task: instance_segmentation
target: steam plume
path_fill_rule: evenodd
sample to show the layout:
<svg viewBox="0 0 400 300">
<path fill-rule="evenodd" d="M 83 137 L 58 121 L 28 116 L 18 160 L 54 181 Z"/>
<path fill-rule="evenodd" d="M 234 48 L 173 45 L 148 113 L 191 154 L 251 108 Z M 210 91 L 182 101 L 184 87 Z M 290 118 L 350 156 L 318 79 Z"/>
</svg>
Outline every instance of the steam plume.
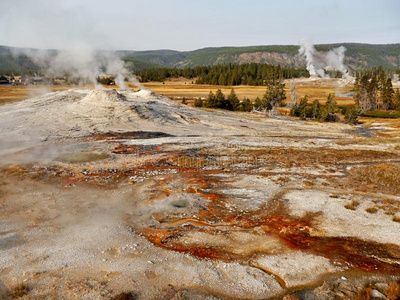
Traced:
<svg viewBox="0 0 400 300">
<path fill-rule="evenodd" d="M 300 44 L 299 55 L 305 59 L 306 63 L 306 67 L 309 72 L 311 76 L 317 76 L 323 78 L 330 78 L 324 71 L 340 71 L 343 78 L 348 78 L 352 77 L 348 74 L 348 72 L 344 64 L 344 60 L 346 48 L 343 46 L 338 47 L 331 50 L 328 53 L 318 52 L 310 41 L 306 39 L 301 39 Z"/>
<path fill-rule="evenodd" d="M 46 77 L 53 78 L 67 76 L 69 80 L 75 83 L 81 83 L 97 85 L 97 76 L 102 75 L 113 75 L 117 84 L 123 89 L 127 88 L 124 78 L 134 82 L 141 88 L 131 70 L 120 57 L 110 46 L 115 44 L 114 36 L 98 29 L 98 22 L 102 19 L 90 10 L 81 5 L 70 5 L 65 1 L 35 0 L 32 4 L 24 0 L 2 0 L 0 12 L 0 26 L 7 29 L 0 32 L 0 41 L 3 39 L 15 41 L 16 44 L 31 45 L 41 49 L 53 48 L 62 50 L 44 50 L 20 48 L 14 48 L 13 55 L 18 56 L 27 56 L 41 71 Z"/>
<path fill-rule="evenodd" d="M 103 51 L 96 49 L 85 43 L 79 43 L 71 47 L 58 51 L 46 50 L 20 49 L 16 47 L 13 51 L 13 55 L 17 57 L 25 54 L 47 77 L 52 78 L 67 76 L 71 80 L 80 84 L 93 84 L 98 88 L 102 87 L 97 82 L 98 75 L 112 75 L 115 79 L 116 84 L 122 89 L 127 89 L 125 78 L 134 83 L 140 88 L 144 88 L 138 81 L 135 76 L 127 67 L 124 61 L 119 57 L 110 51 Z"/>
</svg>

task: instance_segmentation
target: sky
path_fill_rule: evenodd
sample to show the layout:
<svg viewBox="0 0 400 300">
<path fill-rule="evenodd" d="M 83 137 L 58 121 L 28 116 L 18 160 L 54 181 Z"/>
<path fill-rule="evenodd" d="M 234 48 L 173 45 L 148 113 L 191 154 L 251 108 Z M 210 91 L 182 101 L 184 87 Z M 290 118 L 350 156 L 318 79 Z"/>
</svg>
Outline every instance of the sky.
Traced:
<svg viewBox="0 0 400 300">
<path fill-rule="evenodd" d="M 40 48 L 53 48 L 60 49 L 87 44 L 97 48 L 113 50 L 119 49 L 132 50 L 152 50 L 156 49 L 193 50 L 206 47 L 294 44 L 305 38 L 316 44 L 325 43 L 359 42 L 364 43 L 400 43 L 400 0 L 273 0 L 198 0 L 194 1 L 186 0 L 106 0 L 0 0 L 0 45 Z"/>
</svg>

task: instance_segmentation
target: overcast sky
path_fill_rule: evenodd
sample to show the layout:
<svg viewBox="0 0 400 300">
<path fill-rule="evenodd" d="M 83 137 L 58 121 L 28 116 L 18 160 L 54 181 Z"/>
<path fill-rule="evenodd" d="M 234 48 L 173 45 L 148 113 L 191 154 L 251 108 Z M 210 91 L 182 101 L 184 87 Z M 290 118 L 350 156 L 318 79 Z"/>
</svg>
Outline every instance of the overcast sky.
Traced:
<svg viewBox="0 0 400 300">
<path fill-rule="evenodd" d="M 307 38 L 316 43 L 351 42 L 380 43 L 400 43 L 400 0 L 291 0 L 240 0 L 153 0 L 149 1 L 121 0 L 0 0 L 0 45 L 45 48 L 62 48 L 87 43 L 93 46 L 105 49 L 121 49 L 138 50 L 159 49 L 192 50 L 205 47 L 283 44 L 298 44 L 300 39 Z"/>
</svg>

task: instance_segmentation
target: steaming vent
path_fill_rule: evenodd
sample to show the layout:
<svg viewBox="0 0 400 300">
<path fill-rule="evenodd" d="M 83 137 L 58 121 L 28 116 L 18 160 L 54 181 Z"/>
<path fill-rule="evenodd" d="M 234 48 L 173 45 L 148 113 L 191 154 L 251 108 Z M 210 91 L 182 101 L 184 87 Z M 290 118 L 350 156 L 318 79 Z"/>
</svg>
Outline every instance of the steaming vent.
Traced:
<svg viewBox="0 0 400 300">
<path fill-rule="evenodd" d="M 118 103 L 122 103 L 127 101 L 125 97 L 114 89 L 112 90 L 94 90 L 90 92 L 81 100 L 81 104 L 87 104 L 92 105 L 94 104 L 100 106 L 111 106 L 118 105 Z"/>
<path fill-rule="evenodd" d="M 338 71 L 342 73 L 342 78 L 347 79 L 351 79 L 352 77 L 348 72 L 344 64 L 345 54 L 346 48 L 342 46 L 333 49 L 325 53 L 317 51 L 312 43 L 306 39 L 302 39 L 300 42 L 299 55 L 305 60 L 306 64 L 306 68 L 309 72 L 311 77 L 330 78 L 326 71 Z"/>
</svg>

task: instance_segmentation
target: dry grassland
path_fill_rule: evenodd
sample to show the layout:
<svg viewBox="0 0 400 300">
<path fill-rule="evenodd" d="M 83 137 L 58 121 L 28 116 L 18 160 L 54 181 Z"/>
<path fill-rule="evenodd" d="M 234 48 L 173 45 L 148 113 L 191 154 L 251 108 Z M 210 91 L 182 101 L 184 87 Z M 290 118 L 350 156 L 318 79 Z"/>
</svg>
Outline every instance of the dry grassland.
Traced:
<svg viewBox="0 0 400 300">
<path fill-rule="evenodd" d="M 163 82 L 151 82 L 143 84 L 148 88 L 154 91 L 155 93 L 164 95 L 171 98 L 180 99 L 183 97 L 189 99 L 189 104 L 192 104 L 192 99 L 200 97 L 207 97 L 210 91 L 216 92 L 220 88 L 225 95 L 228 95 L 233 87 L 239 99 L 248 98 L 254 100 L 258 95 L 261 99 L 267 88 L 263 86 L 228 86 L 208 85 L 192 84 L 192 80 L 182 79 L 176 79 Z M 67 90 L 77 86 L 66 85 L 40 86 L 22 86 L 0 85 L 0 104 L 15 102 L 46 93 L 46 92 Z M 322 103 L 324 103 L 329 93 L 335 93 L 336 89 L 335 84 L 329 81 L 322 81 L 321 83 L 309 82 L 301 83 L 296 86 L 298 97 L 308 96 L 310 102 L 317 99 Z M 335 97 L 339 105 L 350 105 L 355 103 L 351 97 Z M 287 101 L 290 101 L 290 86 L 288 81 L 286 82 L 286 91 Z M 347 86 L 339 91 L 343 93 L 351 90 L 353 86 Z M 81 89 L 93 89 L 93 86 L 82 86 Z M 136 88 L 135 84 L 130 84 L 131 88 Z M 105 86 L 108 88 L 118 88 L 114 86 Z"/>
<path fill-rule="evenodd" d="M 20 85 L 16 86 L 8 85 L 0 85 L 0 105 L 20 101 L 29 98 L 42 95 L 49 92 L 61 91 L 76 88 L 76 86 L 66 85 L 30 85 L 26 86 Z M 86 89 L 93 89 L 93 86 L 83 86 L 79 88 Z"/>
<path fill-rule="evenodd" d="M 372 189 L 380 190 L 397 195 L 400 193 L 400 166 L 395 164 L 382 164 L 380 165 L 364 166 L 353 168 L 350 172 L 351 176 L 349 180 L 354 187 L 355 184 L 359 188 L 365 188 L 366 186 Z"/>
<path fill-rule="evenodd" d="M 143 84 L 158 94 L 162 94 L 168 97 L 179 98 L 184 97 L 190 99 L 201 97 L 207 97 L 210 91 L 216 92 L 220 88 L 225 95 L 230 93 L 231 89 L 233 88 L 240 99 L 247 98 L 254 100 L 257 96 L 261 98 L 265 94 L 266 88 L 265 86 L 246 86 L 242 85 L 238 86 L 224 86 L 200 84 L 192 84 L 191 80 L 182 79 L 181 81 L 174 80 L 162 82 L 151 82 Z M 315 84 L 315 82 L 296 84 L 296 91 L 299 98 L 307 95 L 310 103 L 311 102 L 317 99 L 322 103 L 325 103 L 327 96 L 331 93 L 335 93 L 336 89 L 335 84 L 331 82 L 324 81 L 320 84 Z M 339 105 L 351 105 L 355 103 L 351 97 L 335 97 Z M 291 101 L 290 92 L 290 88 L 289 81 L 285 81 L 287 101 Z M 340 90 L 343 93 L 351 91 L 352 86 L 347 86 Z"/>
</svg>

